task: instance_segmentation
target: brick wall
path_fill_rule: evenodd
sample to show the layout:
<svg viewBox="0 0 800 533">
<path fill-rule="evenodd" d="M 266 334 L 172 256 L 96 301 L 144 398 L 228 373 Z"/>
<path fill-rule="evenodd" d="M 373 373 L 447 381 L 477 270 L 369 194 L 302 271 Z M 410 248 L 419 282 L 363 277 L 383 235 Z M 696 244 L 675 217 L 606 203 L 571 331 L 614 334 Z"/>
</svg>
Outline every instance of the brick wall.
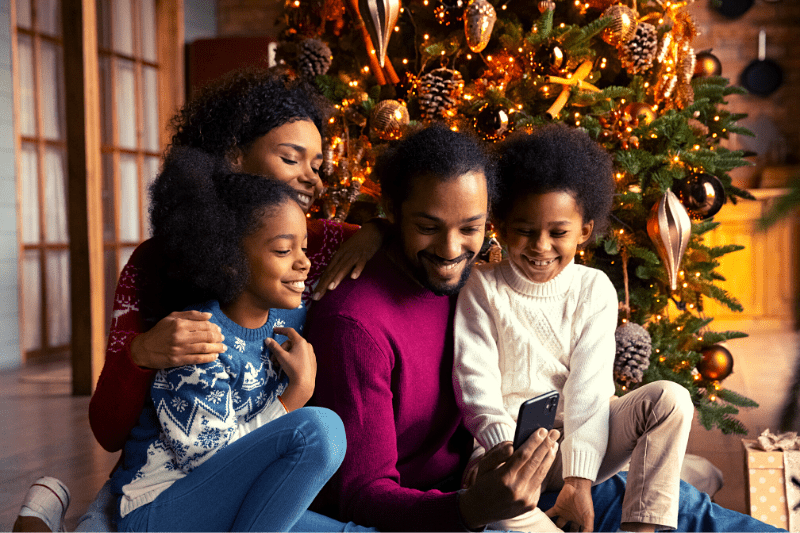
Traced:
<svg viewBox="0 0 800 533">
<path fill-rule="evenodd" d="M 750 62 L 758 58 L 758 34 L 762 27 L 766 32 L 766 57 L 777 63 L 783 71 L 783 83 L 775 92 L 766 97 L 747 95 L 730 97 L 728 109 L 734 112 L 745 113 L 750 115 L 740 123 L 758 134 L 755 139 L 738 136 L 731 139 L 730 147 L 757 150 L 760 156 L 751 159 L 755 167 L 735 170 L 734 177 L 743 186 L 776 185 L 793 175 L 800 175 L 800 70 L 800 0 L 781 0 L 775 1 L 757 0 L 745 14 L 735 19 L 726 18 L 710 5 L 712 0 L 698 0 L 689 7 L 701 33 L 693 42 L 696 52 L 711 48 L 722 65 L 722 75 L 738 86 L 740 74 Z"/>
<path fill-rule="evenodd" d="M 800 174 L 800 166 L 796 169 L 789 165 L 800 165 L 800 64 L 800 0 L 755 0 L 753 7 L 742 16 L 733 20 L 725 17 L 711 6 L 712 0 L 696 0 L 689 8 L 702 34 L 694 40 L 694 48 L 698 52 L 711 48 L 722 64 L 722 75 L 738 86 L 740 73 L 750 62 L 758 57 L 758 30 L 763 27 L 767 34 L 766 56 L 779 64 L 783 71 L 784 82 L 777 91 L 765 98 L 750 95 L 730 97 L 728 107 L 732 112 L 747 113 L 749 117 L 741 123 L 759 134 L 755 139 L 734 136 L 727 146 L 761 152 L 760 156 L 752 159 L 755 167 L 734 170 L 734 178 L 739 185 L 747 187 L 759 186 L 765 167 L 771 172 Z M 279 0 L 217 0 L 217 27 L 219 36 L 248 35 L 277 35 L 276 21 L 282 13 L 283 2 Z"/>
<path fill-rule="evenodd" d="M 280 0 L 217 0 L 217 32 L 219 37 L 234 36 L 251 36 L 264 35 L 276 37 L 278 33 L 276 22 L 282 15 L 284 2 Z"/>
</svg>

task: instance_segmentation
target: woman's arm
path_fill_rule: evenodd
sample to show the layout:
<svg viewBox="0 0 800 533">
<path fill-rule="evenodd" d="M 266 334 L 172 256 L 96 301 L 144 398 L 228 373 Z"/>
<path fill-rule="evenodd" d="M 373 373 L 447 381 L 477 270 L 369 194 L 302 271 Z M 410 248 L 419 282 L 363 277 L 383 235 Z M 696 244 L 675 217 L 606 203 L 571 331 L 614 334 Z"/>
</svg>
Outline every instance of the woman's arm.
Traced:
<svg viewBox="0 0 800 533">
<path fill-rule="evenodd" d="M 349 274 L 352 279 L 358 278 L 366 264 L 382 246 L 386 232 L 386 225 L 381 223 L 381 219 L 375 219 L 364 224 L 360 229 L 355 225 L 335 223 L 331 221 L 309 220 L 309 257 L 313 265 L 306 284 L 316 284 L 312 297 L 315 301 L 320 299 L 327 290 L 333 290 Z M 319 245 L 319 252 L 315 251 Z"/>
</svg>

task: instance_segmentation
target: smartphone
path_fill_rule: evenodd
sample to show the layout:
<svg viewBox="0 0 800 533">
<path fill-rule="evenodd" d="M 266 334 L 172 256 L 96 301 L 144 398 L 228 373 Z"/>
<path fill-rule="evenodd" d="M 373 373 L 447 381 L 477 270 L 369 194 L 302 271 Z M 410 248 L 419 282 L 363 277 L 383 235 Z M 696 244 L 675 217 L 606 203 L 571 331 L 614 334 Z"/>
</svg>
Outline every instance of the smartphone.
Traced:
<svg viewBox="0 0 800 533">
<path fill-rule="evenodd" d="M 520 446 L 536 431 L 542 427 L 549 431 L 553 427 L 559 399 L 559 393 L 556 391 L 551 391 L 526 401 L 520 406 L 513 445 L 515 450 Z"/>
</svg>

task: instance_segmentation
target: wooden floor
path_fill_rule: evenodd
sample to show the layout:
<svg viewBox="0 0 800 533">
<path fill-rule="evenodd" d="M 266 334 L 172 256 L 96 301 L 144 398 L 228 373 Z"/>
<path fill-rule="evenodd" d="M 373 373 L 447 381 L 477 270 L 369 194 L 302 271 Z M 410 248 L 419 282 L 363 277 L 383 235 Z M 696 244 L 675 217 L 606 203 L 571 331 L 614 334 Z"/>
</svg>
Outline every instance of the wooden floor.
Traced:
<svg viewBox="0 0 800 533">
<path fill-rule="evenodd" d="M 31 484 L 42 475 L 48 475 L 61 479 L 71 491 L 72 501 L 66 519 L 68 532 L 74 530 L 78 520 L 107 478 L 119 455 L 105 452 L 93 437 L 87 420 L 89 397 L 71 397 L 70 371 L 67 361 L 53 364 L 41 365 L 13 372 L 0 372 L 0 468 L 0 531 L 10 531 L 25 493 Z"/>
<path fill-rule="evenodd" d="M 12 526 L 24 495 L 31 483 L 44 474 L 61 479 L 71 490 L 72 502 L 67 515 L 67 530 L 73 530 L 77 521 L 106 479 L 118 456 L 104 451 L 93 438 L 87 419 L 89 397 L 74 397 L 70 395 L 70 371 L 66 361 L 34 366 L 18 371 L 0 372 L 0 531 L 8 531 Z M 729 347 L 734 356 L 734 373 L 725 381 L 724 385 L 759 402 L 761 407 L 742 413 L 740 418 L 754 436 L 766 428 L 776 428 L 800 344 L 798 335 L 792 332 L 750 331 L 751 337 L 730 342 Z M 707 458 L 724 472 L 725 483 L 714 499 L 722 506 L 746 513 L 743 472 L 743 458 L 739 436 L 724 436 L 718 431 L 707 431 L 695 422 L 689 444 L 689 452 Z"/>
</svg>

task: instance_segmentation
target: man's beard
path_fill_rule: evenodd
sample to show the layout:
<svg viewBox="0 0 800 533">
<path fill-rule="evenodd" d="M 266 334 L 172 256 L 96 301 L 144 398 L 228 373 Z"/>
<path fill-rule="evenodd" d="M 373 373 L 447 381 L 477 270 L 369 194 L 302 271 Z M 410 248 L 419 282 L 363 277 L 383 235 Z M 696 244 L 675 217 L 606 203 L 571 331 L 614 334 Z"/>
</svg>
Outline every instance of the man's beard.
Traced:
<svg viewBox="0 0 800 533">
<path fill-rule="evenodd" d="M 457 295 L 467 282 L 472 268 L 474 264 L 475 253 L 471 252 L 466 252 L 455 261 L 444 261 L 433 255 L 423 251 L 417 254 L 418 264 L 414 266 L 413 273 L 416 279 L 425 287 L 438 296 L 452 296 Z M 424 265 L 426 260 L 431 263 L 449 263 L 465 261 L 465 265 L 457 282 L 453 285 L 438 283 L 431 279 L 429 272 Z"/>
</svg>

